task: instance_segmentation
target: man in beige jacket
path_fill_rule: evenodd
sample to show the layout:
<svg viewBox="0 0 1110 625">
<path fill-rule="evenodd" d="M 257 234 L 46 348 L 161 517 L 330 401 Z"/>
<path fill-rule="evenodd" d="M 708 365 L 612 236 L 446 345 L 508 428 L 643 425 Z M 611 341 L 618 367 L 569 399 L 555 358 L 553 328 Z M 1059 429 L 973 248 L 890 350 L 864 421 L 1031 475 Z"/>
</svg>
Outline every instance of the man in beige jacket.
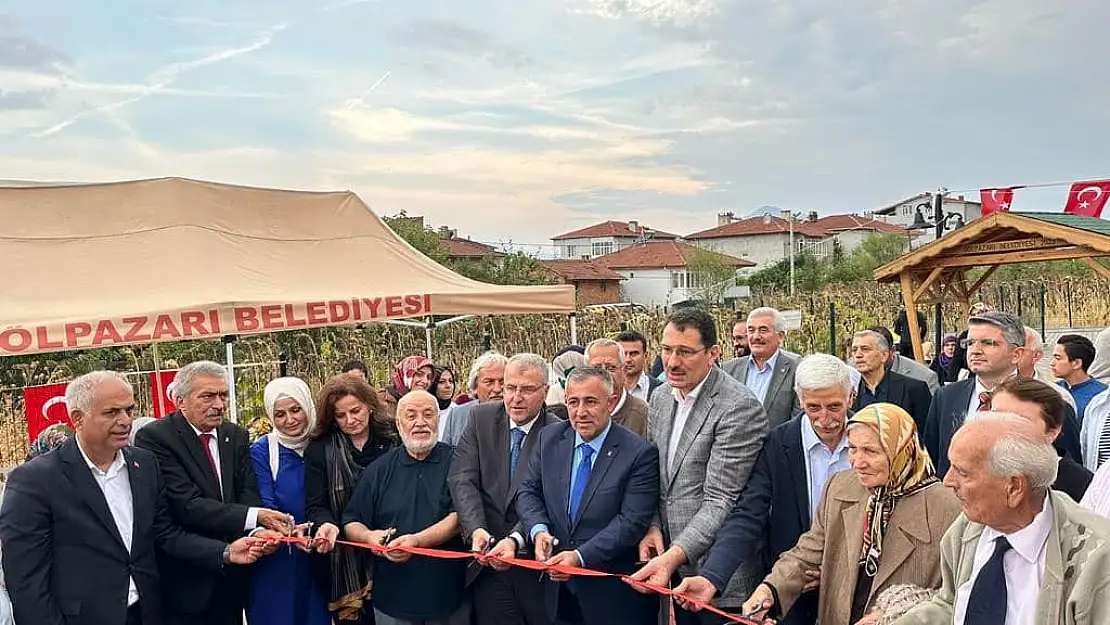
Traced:
<svg viewBox="0 0 1110 625">
<path fill-rule="evenodd" d="M 956 491 L 964 509 L 940 543 L 942 586 L 934 598 L 895 621 L 895 625 L 930 625 L 941 623 L 956 625 L 1099 625 L 1110 623 L 1110 522 L 1083 509 L 1066 496 L 1050 491 L 1059 464 L 1056 452 L 1030 424 L 1015 415 L 982 412 L 969 419 L 954 436 L 949 451 L 951 466 L 943 481 Z"/>
</svg>

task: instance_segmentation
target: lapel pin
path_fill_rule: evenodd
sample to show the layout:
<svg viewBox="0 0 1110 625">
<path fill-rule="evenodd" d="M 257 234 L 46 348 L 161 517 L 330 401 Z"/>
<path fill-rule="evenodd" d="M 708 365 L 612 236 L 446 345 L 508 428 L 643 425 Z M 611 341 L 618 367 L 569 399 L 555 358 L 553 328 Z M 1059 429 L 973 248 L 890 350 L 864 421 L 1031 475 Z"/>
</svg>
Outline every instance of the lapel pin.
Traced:
<svg viewBox="0 0 1110 625">
<path fill-rule="evenodd" d="M 229 438 L 227 437 L 225 437 L 225 443 L 229 443 Z"/>
<path fill-rule="evenodd" d="M 139 463 L 137 461 L 133 461 L 133 465 L 135 468 L 139 468 Z"/>
<path fill-rule="evenodd" d="M 614 451 L 610 450 L 607 453 L 608 458 L 613 456 L 613 452 Z"/>
</svg>

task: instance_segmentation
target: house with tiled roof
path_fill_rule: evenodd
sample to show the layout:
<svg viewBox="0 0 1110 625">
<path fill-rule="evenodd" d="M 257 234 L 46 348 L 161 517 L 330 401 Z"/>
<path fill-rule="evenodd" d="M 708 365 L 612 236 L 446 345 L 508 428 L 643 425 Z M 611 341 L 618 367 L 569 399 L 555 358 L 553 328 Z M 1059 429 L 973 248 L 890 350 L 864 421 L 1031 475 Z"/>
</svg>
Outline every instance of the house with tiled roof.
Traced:
<svg viewBox="0 0 1110 625">
<path fill-rule="evenodd" d="M 718 223 L 715 227 L 686 235 L 683 239 L 699 247 L 751 261 L 757 269 L 772 265 L 789 256 L 791 236 L 791 221 L 783 217 L 767 214 L 744 218 L 736 218 L 732 212 L 718 214 Z M 795 248 L 799 251 L 830 236 L 828 231 L 805 220 L 793 219 L 793 236 Z"/>
<path fill-rule="evenodd" d="M 676 235 L 644 226 L 637 221 L 620 221 L 610 220 L 552 237 L 552 241 L 558 249 L 558 257 L 564 259 L 588 259 L 622 250 L 638 242 L 668 240 L 680 238 Z"/>
<path fill-rule="evenodd" d="M 575 287 L 577 304 L 580 309 L 590 305 L 613 304 L 621 302 L 621 282 L 625 277 L 593 260 L 571 259 L 553 259 L 551 260 L 541 260 L 540 264 L 554 275 L 560 284 L 570 284 Z"/>
<path fill-rule="evenodd" d="M 597 258 L 593 262 L 616 272 L 625 278 L 621 284 L 621 300 L 625 302 L 647 306 L 667 306 L 697 298 L 711 284 L 703 284 L 702 276 L 691 269 L 705 253 L 709 253 L 714 261 L 742 270 L 754 266 L 751 261 L 702 249 L 680 241 L 669 240 L 640 243 Z"/>
<path fill-rule="evenodd" d="M 935 237 L 935 230 L 930 227 L 934 220 L 934 194 L 926 192 L 914 195 L 876 209 L 870 213 L 877 219 L 904 227 L 919 226 L 917 243 L 922 244 L 932 241 Z M 947 222 L 945 227 L 950 228 L 969 223 L 982 216 L 982 203 L 966 199 L 964 195 L 945 195 L 942 201 L 942 210 Z"/>
<path fill-rule="evenodd" d="M 460 237 L 452 231 L 446 236 L 441 236 L 441 242 L 446 250 L 449 258 L 456 259 L 481 259 L 493 257 L 497 258 L 502 257 L 506 254 L 487 244 Z"/>
</svg>

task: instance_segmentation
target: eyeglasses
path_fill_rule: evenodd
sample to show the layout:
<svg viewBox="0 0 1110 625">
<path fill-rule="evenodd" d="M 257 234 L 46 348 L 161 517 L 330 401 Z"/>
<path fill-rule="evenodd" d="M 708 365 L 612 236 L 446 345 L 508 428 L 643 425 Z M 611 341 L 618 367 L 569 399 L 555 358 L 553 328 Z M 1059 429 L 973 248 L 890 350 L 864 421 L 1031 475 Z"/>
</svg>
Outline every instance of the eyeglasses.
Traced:
<svg viewBox="0 0 1110 625">
<path fill-rule="evenodd" d="M 978 345 L 982 346 L 984 348 L 991 348 L 1000 347 L 1008 343 L 991 339 L 971 339 L 965 338 L 960 340 L 960 346 L 965 349 Z"/>
<path fill-rule="evenodd" d="M 604 370 L 609 373 L 613 373 L 622 370 L 622 366 L 614 364 L 605 364 L 603 365 L 594 365 L 597 367 Z"/>
<path fill-rule="evenodd" d="M 541 386 L 527 385 L 529 386 L 506 385 L 502 387 L 504 395 L 514 395 L 518 394 L 528 396 L 538 393 L 542 388 Z"/>
<path fill-rule="evenodd" d="M 661 354 L 665 357 L 675 356 L 683 360 L 691 358 L 696 355 L 709 349 L 709 347 L 704 347 L 697 349 L 692 349 L 684 347 L 680 347 L 676 348 L 665 345 L 661 347 Z"/>
</svg>

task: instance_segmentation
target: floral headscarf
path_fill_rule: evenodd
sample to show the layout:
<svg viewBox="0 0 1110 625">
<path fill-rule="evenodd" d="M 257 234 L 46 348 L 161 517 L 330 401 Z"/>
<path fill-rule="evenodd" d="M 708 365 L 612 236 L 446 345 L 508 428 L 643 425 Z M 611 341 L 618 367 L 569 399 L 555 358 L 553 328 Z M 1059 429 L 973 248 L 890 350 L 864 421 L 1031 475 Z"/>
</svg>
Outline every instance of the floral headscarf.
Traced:
<svg viewBox="0 0 1110 625">
<path fill-rule="evenodd" d="M 418 371 L 425 367 L 432 367 L 431 361 L 423 355 L 411 355 L 401 360 L 392 372 L 389 389 L 396 399 L 398 399 L 406 394 L 411 390 L 411 386 L 413 379 Z"/>
<path fill-rule="evenodd" d="M 874 577 L 877 572 L 886 527 L 897 500 L 938 482 L 930 456 L 918 439 L 915 422 L 905 410 L 891 403 L 876 403 L 868 406 L 855 413 L 847 425 L 860 424 L 868 426 L 876 432 L 889 463 L 889 479 L 887 485 L 872 489 L 868 502 L 864 526 L 864 537 L 859 564 L 867 576 Z"/>
<path fill-rule="evenodd" d="M 28 461 L 34 458 L 45 454 L 58 447 L 71 437 L 74 433 L 73 429 L 65 423 L 55 423 L 42 430 L 31 443 L 29 447 L 29 452 L 26 459 Z"/>
<path fill-rule="evenodd" d="M 549 387 L 546 403 L 550 405 L 562 405 L 565 400 L 565 387 L 567 379 L 571 371 L 578 367 L 585 366 L 587 361 L 584 355 L 584 348 L 577 345 L 568 345 L 559 350 L 552 361 L 551 367 L 553 382 Z"/>
</svg>

